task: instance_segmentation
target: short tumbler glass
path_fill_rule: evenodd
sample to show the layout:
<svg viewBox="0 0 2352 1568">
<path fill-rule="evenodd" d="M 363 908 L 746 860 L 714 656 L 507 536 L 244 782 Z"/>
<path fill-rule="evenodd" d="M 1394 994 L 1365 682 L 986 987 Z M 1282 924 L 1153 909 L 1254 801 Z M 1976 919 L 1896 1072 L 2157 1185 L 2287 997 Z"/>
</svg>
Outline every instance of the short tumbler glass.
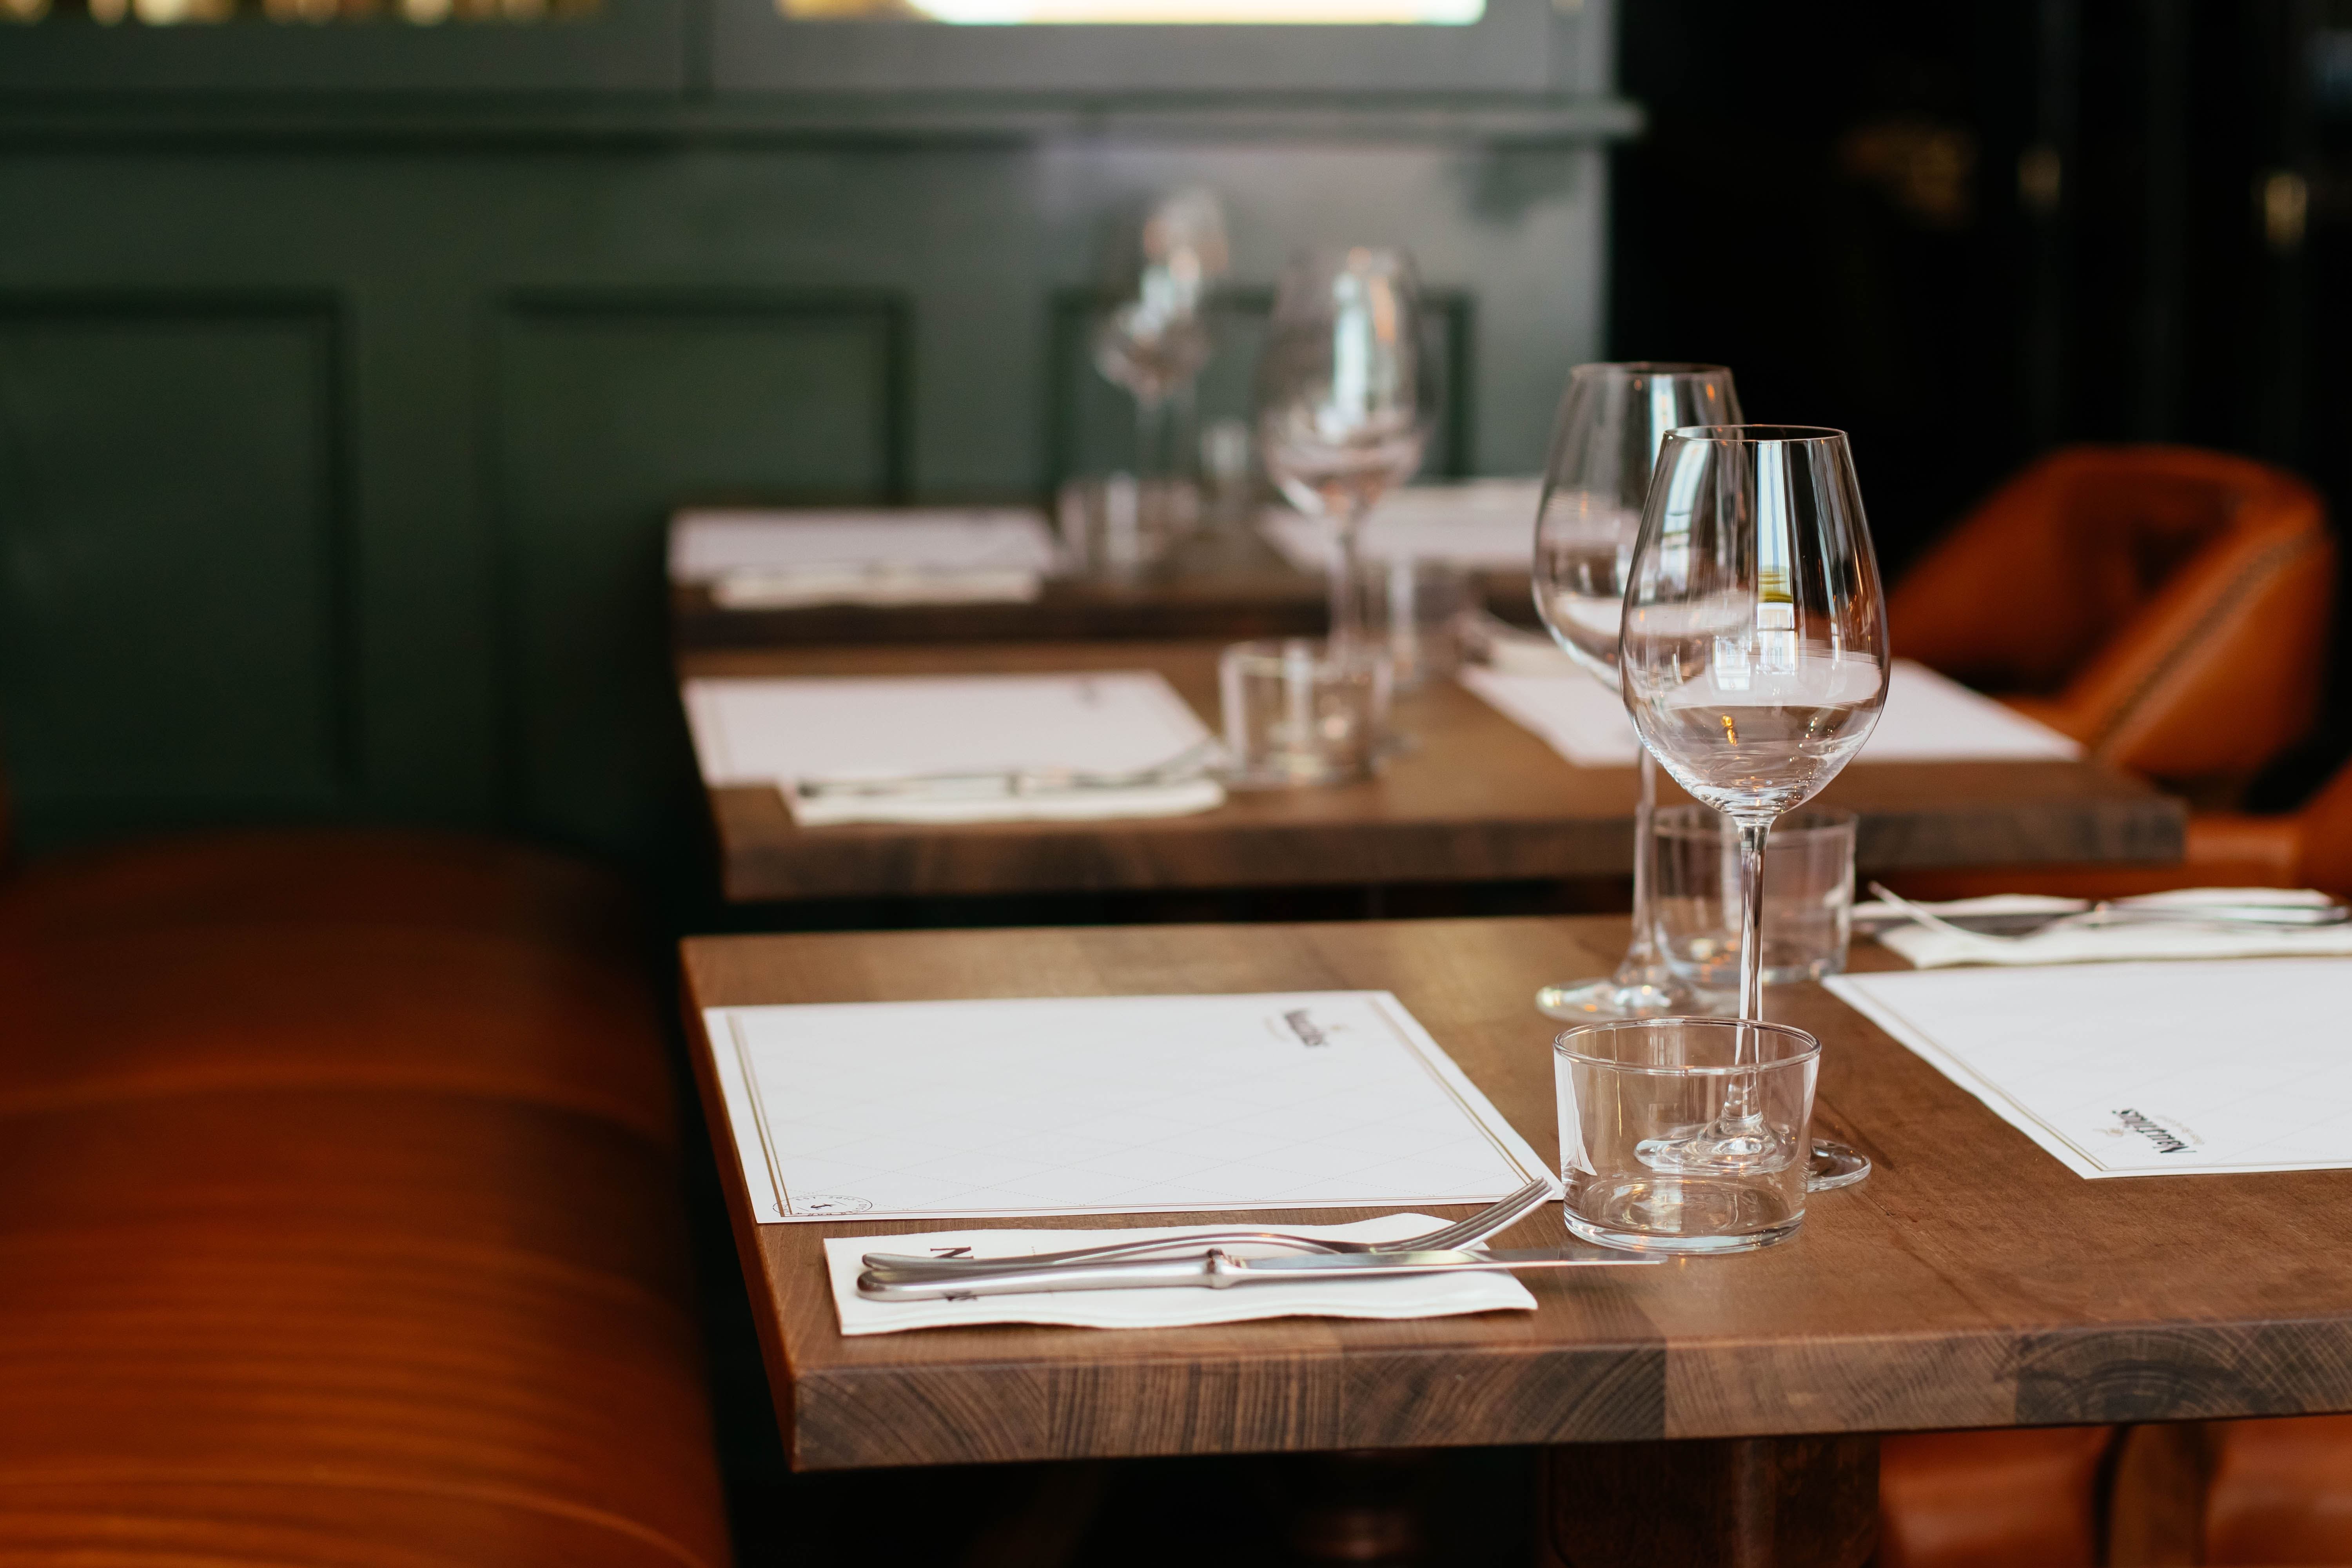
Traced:
<svg viewBox="0 0 2352 1568">
<path fill-rule="evenodd" d="M 1471 577 L 1464 566 L 1443 561 L 1375 558 L 1361 563 L 1360 580 L 1369 639 L 1386 647 L 1392 666 L 1394 689 L 1400 692 L 1416 690 L 1433 680 L 1452 678 L 1461 664 L 1462 621 L 1473 600 Z"/>
<path fill-rule="evenodd" d="M 1246 642 L 1229 646 L 1221 656 L 1219 674 L 1229 785 L 1265 788 L 1339 784 L 1368 777 L 1375 771 L 1385 748 L 1392 679 L 1391 661 L 1361 644 L 1335 646 L 1318 639 L 1293 638 Z"/>
<path fill-rule="evenodd" d="M 1735 997 L 1739 990 L 1740 884 L 1738 835 L 1724 817 L 1707 807 L 1694 805 L 1659 810 L 1654 819 L 1653 920 L 1657 948 L 1675 974 L 1696 990 Z M 1776 821 L 1766 849 L 1761 916 L 1763 981 L 1769 985 L 1812 980 L 1843 972 L 1849 944 L 1854 879 L 1855 816 L 1850 810 L 1808 807 Z"/>
<path fill-rule="evenodd" d="M 1554 1048 L 1566 1223 L 1576 1237 L 1599 1245 L 1642 1251 L 1717 1254 L 1754 1249 L 1789 1239 L 1802 1220 L 1808 1189 L 1808 1153 L 1820 1048 L 1815 1037 L 1791 1026 L 1728 1019 L 1653 1018 L 1614 1020 L 1573 1027 L 1558 1036 Z M 1775 1133 L 1785 1156 L 1704 1172 L 1675 1168 L 1656 1152 L 1678 1148 L 1720 1121 L 1727 1112 L 1759 1117 Z"/>
</svg>

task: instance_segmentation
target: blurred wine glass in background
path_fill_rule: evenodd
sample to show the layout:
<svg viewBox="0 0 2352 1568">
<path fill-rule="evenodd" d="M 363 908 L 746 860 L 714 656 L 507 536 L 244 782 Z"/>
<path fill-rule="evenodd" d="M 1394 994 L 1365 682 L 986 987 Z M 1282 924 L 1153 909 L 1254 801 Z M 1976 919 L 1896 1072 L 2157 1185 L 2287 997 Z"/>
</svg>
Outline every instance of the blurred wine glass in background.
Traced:
<svg viewBox="0 0 2352 1568">
<path fill-rule="evenodd" d="M 1157 202 L 1142 223 L 1132 275 L 1122 281 L 1123 299 L 1098 321 L 1093 341 L 1094 362 L 1104 377 L 1130 393 L 1136 406 L 1136 473 L 1148 506 L 1165 502 L 1169 490 L 1184 479 L 1186 441 L 1171 427 L 1171 414 L 1187 399 L 1213 347 L 1205 310 L 1209 290 L 1228 268 L 1228 251 L 1222 208 L 1213 192 L 1192 186 Z"/>
<path fill-rule="evenodd" d="M 1356 247 L 1300 257 L 1285 271 L 1257 374 L 1257 426 L 1261 457 L 1270 478 L 1300 510 L 1328 519 L 1336 532 L 1330 561 L 1330 635 L 1334 655 L 1351 657 L 1368 647 L 1358 547 L 1363 520 L 1379 499 L 1417 471 L 1434 423 L 1441 389 L 1437 354 L 1424 352 L 1421 290 L 1411 258 L 1397 249 Z"/>
</svg>

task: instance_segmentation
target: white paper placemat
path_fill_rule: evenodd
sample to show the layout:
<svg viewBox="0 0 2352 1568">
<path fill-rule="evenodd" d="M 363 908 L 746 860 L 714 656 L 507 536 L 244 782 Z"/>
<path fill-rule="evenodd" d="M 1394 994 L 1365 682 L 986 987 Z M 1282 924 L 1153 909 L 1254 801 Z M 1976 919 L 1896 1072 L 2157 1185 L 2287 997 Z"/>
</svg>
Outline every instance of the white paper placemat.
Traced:
<svg viewBox="0 0 2352 1568">
<path fill-rule="evenodd" d="M 1535 517 L 1541 492 L 1540 479 L 1475 479 L 1456 484 L 1406 487 L 1386 496 L 1364 522 L 1359 551 L 1367 559 L 1444 560 L 1476 568 L 1528 570 L 1532 560 Z M 1280 553 L 1300 571 L 1323 574 L 1334 544 L 1329 522 L 1285 509 L 1270 509 L 1261 520 L 1262 531 Z"/>
<path fill-rule="evenodd" d="M 709 1009 L 703 1020 L 754 1211 L 762 1223 L 871 1215 L 918 1218 L 1486 1204 L 1550 1173 L 1394 996 L 1379 991 L 1260 994 L 1011 999 Z"/>
<path fill-rule="evenodd" d="M 828 1269 L 842 1333 L 856 1336 L 927 1328 L 1017 1322 L 1106 1329 L 1192 1326 L 1297 1316 L 1397 1320 L 1498 1310 L 1533 1310 L 1536 1300 L 1507 1273 L 1448 1273 L 1391 1279 L 1248 1286 L 1223 1289 L 1178 1288 L 974 1297 L 958 1300 L 877 1301 L 860 1296 L 855 1287 L 864 1254 L 877 1252 L 1020 1256 L 1114 1240 L 1181 1235 L 1194 1226 L 1103 1230 L 978 1230 L 824 1239 Z M 1340 1226 L 1284 1226 L 1284 1229 L 1316 1237 L 1375 1241 L 1402 1239 L 1437 1228 L 1446 1221 L 1418 1214 L 1395 1214 Z M 1231 1247 L 1241 1256 L 1275 1255 L 1276 1248 Z"/>
<path fill-rule="evenodd" d="M 1222 786 L 1206 776 L 1129 790 L 1100 789 L 1038 796 L 971 799 L 840 796 L 803 800 L 792 786 L 797 780 L 888 779 L 933 774 L 1060 768 L 1092 773 L 1118 773 L 1152 768 L 1205 744 L 1210 732 L 1165 679 L 1152 670 L 1022 675 L 821 677 L 766 679 L 698 679 L 684 683 L 683 696 L 702 776 L 708 785 L 769 784 L 778 787 L 803 826 L 848 821 L 961 822 L 1030 818 L 1158 816 L 1210 809 L 1224 799 Z"/>
<path fill-rule="evenodd" d="M 669 535 L 669 575 L 677 583 L 708 583 L 735 572 L 826 571 L 882 566 L 941 573 L 1007 571 L 1044 574 L 1053 571 L 1058 554 L 1044 514 L 1027 507 L 964 509 L 690 510 L 676 514 Z"/>
<path fill-rule="evenodd" d="M 2079 743 L 1914 661 L 1897 659 L 1892 664 L 1886 706 L 1856 760 L 1861 763 L 1979 760 L 2072 760 L 2083 755 Z M 1579 766 L 1630 765 L 1639 759 L 1639 743 L 1620 695 L 1579 668 L 1563 668 L 1549 674 L 1471 668 L 1459 676 L 1464 685 Z"/>
<path fill-rule="evenodd" d="M 2080 1175 L 2089 1178 L 2352 1167 L 2352 1027 L 2346 1024 L 2345 998 L 2352 993 L 2352 960 L 2307 958 L 1899 972 L 1832 977 L 1825 984 Z"/>
</svg>

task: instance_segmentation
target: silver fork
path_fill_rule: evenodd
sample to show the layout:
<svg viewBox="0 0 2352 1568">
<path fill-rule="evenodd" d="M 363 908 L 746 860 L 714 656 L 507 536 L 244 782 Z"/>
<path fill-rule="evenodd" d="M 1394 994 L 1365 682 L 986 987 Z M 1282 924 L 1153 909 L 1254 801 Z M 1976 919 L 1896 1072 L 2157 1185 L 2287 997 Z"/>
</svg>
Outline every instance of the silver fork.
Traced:
<svg viewBox="0 0 2352 1568">
<path fill-rule="evenodd" d="M 904 774 L 872 778 L 807 778 L 794 781 L 793 789 L 805 799 L 946 795 L 1024 795 L 1061 792 L 1128 788 L 1186 779 L 1204 773 L 1221 750 L 1213 738 L 1205 738 L 1175 755 L 1147 767 L 1118 773 L 1092 773 L 1066 767 Z"/>
<path fill-rule="evenodd" d="M 1245 1244 L 1281 1247 L 1307 1252 L 1372 1254 L 1410 1251 L 1449 1251 L 1469 1247 L 1505 1228 L 1541 1205 L 1550 1193 L 1550 1183 L 1539 1177 L 1481 1212 L 1454 1224 L 1423 1235 L 1378 1243 L 1312 1237 L 1274 1230 L 1204 1231 L 1124 1243 L 1113 1243 L 1049 1254 L 985 1258 L 947 1258 L 879 1253 L 866 1255 L 862 1260 L 868 1268 L 900 1279 L 920 1276 L 964 1276 L 994 1268 L 1032 1268 Z"/>
<path fill-rule="evenodd" d="M 2184 905 L 2122 904 L 2103 900 L 2091 902 L 2084 909 L 2051 913 L 2048 919 L 2023 931 L 1991 932 L 1973 930 L 1944 918 L 1918 902 L 1903 898 L 1874 880 L 1867 886 L 1875 896 L 1918 923 L 1947 933 L 1995 942 L 2016 942 L 2053 930 L 2143 923 L 2188 923 L 2276 929 L 2307 929 L 2344 923 L 2352 917 L 2352 910 L 2341 905 L 2220 905 L 2200 908 Z"/>
</svg>

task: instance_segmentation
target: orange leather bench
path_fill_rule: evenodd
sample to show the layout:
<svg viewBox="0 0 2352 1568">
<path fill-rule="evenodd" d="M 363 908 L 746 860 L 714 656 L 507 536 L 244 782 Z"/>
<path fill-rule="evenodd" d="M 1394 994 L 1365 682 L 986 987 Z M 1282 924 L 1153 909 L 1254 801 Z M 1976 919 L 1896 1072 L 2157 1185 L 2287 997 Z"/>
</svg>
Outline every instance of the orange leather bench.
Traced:
<svg viewBox="0 0 2352 1568">
<path fill-rule="evenodd" d="M 662 1019 L 619 892 L 586 868 L 514 847 L 430 836 L 302 832 L 218 837 L 59 858 L 0 885 L 0 1563 L 67 1565 L 331 1563 L 339 1568 L 720 1568 L 730 1558 L 685 1259 Z"/>
</svg>

